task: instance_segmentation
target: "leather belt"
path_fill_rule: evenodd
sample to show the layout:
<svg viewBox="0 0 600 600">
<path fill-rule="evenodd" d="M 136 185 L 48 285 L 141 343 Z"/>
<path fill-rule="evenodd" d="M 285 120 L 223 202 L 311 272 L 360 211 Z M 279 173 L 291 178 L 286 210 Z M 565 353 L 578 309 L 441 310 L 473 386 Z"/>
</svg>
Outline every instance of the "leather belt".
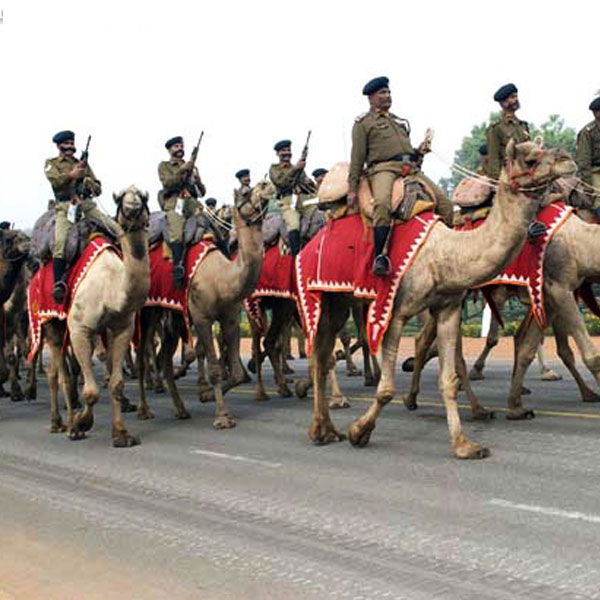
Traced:
<svg viewBox="0 0 600 600">
<path fill-rule="evenodd" d="M 416 156 L 412 153 L 410 154 L 399 154 L 394 156 L 387 160 L 392 161 L 415 163 L 417 162 Z"/>
</svg>

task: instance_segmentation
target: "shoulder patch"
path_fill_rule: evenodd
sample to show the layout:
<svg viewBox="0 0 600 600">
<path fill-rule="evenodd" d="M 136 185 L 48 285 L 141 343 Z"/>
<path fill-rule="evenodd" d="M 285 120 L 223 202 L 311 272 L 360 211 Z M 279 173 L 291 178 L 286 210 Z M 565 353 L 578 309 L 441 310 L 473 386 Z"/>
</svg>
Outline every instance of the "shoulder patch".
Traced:
<svg viewBox="0 0 600 600">
<path fill-rule="evenodd" d="M 52 168 L 53 164 L 52 159 L 47 159 L 45 163 L 45 172 L 49 171 Z"/>
<path fill-rule="evenodd" d="M 356 117 L 355 122 L 356 123 L 357 123 L 363 120 L 363 119 L 370 113 L 366 112 Z"/>
<path fill-rule="evenodd" d="M 594 121 L 589 124 L 584 128 L 585 130 L 586 131 L 591 132 L 596 126 L 596 122 Z"/>
</svg>

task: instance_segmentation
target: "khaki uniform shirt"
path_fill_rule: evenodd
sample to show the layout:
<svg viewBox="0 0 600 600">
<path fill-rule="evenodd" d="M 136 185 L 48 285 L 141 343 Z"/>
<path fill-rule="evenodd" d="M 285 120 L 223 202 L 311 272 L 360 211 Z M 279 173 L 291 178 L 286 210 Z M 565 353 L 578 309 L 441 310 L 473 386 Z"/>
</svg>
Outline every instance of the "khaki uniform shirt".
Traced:
<svg viewBox="0 0 600 600">
<path fill-rule="evenodd" d="M 592 185 L 592 173 L 600 173 L 600 123 L 594 120 L 583 128 L 578 134 L 577 138 L 576 155 L 575 159 L 578 170 L 578 176 L 587 184 Z"/>
<path fill-rule="evenodd" d="M 177 197 L 185 190 L 194 198 L 202 197 L 206 194 L 206 189 L 200 179 L 197 169 L 194 167 L 194 175 L 192 183 L 184 183 L 185 172 L 180 168 L 186 163 L 183 159 L 173 159 L 159 163 L 158 171 L 160 180 L 163 186 L 162 195 L 162 199 L 166 200 L 173 197 Z"/>
<path fill-rule="evenodd" d="M 234 202 L 234 206 L 237 207 L 247 195 L 247 194 L 251 192 L 251 186 L 241 185 L 240 188 L 236 188 L 233 192 Z"/>
<path fill-rule="evenodd" d="M 404 156 L 396 160 L 407 160 L 411 155 L 416 159 L 416 153 L 412 146 L 410 139 L 410 126 L 408 121 L 388 112 L 370 111 L 356 119 L 352 132 L 352 143 L 351 160 L 349 172 L 349 183 L 350 191 L 356 191 L 365 162 L 369 168 L 373 164 L 393 160 L 397 157 Z"/>
<path fill-rule="evenodd" d="M 500 120 L 490 125 L 486 131 L 486 135 L 488 151 L 488 157 L 486 174 L 493 179 L 499 179 L 500 173 L 504 165 L 506 156 L 506 146 L 511 138 L 517 143 L 521 143 L 530 140 L 529 126 L 527 122 L 519 120 L 516 116 L 503 114 Z"/>
<path fill-rule="evenodd" d="M 303 169 L 299 171 L 293 164 L 287 164 L 277 163 L 271 165 L 269 172 L 270 179 L 276 188 L 278 197 L 281 198 L 288 196 L 294 193 L 298 195 L 305 194 L 314 194 L 316 190 L 314 182 L 307 176 Z M 294 181 L 297 182 L 294 189 Z"/>
<path fill-rule="evenodd" d="M 63 156 L 59 156 L 45 161 L 45 174 L 52 187 L 56 200 L 61 202 L 70 201 L 75 192 L 78 185 L 81 180 L 72 180 L 69 173 L 80 161 L 75 157 Z M 83 184 L 83 198 L 98 197 L 102 192 L 101 183 L 95 176 L 90 166 L 88 164 L 84 173 Z"/>
</svg>

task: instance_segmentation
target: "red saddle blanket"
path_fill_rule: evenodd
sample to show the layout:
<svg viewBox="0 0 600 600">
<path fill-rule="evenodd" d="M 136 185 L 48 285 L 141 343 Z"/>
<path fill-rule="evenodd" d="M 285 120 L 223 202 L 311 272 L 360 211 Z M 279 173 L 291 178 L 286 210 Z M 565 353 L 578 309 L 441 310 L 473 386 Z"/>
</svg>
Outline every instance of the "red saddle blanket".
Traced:
<svg viewBox="0 0 600 600">
<path fill-rule="evenodd" d="M 371 300 L 366 318 L 368 342 L 372 354 L 378 350 L 391 318 L 394 298 L 404 276 L 410 268 L 419 251 L 439 219 L 433 212 L 427 210 L 407 222 L 395 225 L 391 235 L 389 254 L 392 265 L 392 273 L 386 278 L 375 277 L 372 273 L 374 247 L 371 229 L 365 226 L 360 215 L 353 215 L 330 221 L 303 249 L 296 262 L 296 273 L 300 310 L 307 337 L 307 353 L 312 352 L 321 314 L 322 292 L 350 293 L 357 297 Z"/>
<path fill-rule="evenodd" d="M 164 245 L 160 243 L 150 251 L 151 286 L 144 306 L 157 306 L 178 311 L 182 313 L 188 333 L 190 332 L 188 308 L 188 302 L 189 284 L 199 266 L 206 256 L 217 248 L 212 240 L 203 240 L 189 248 L 186 253 L 185 264 L 186 273 L 184 286 L 180 289 L 175 287 L 172 272 L 172 261 L 164 255 Z"/>
<path fill-rule="evenodd" d="M 66 320 L 68 316 L 73 298 L 79 286 L 85 278 L 92 264 L 105 251 L 119 252 L 112 244 L 102 237 L 96 237 L 88 243 L 84 251 L 67 273 L 67 284 L 68 290 L 63 304 L 57 304 L 54 300 L 52 294 L 54 282 L 52 262 L 50 261 L 40 268 L 33 277 L 28 289 L 27 299 L 31 333 L 31 345 L 28 359 L 31 360 L 39 350 L 42 326 L 47 322 L 53 319 Z"/>
<path fill-rule="evenodd" d="M 544 306 L 543 287 L 544 282 L 543 269 L 543 263 L 546 249 L 553 236 L 573 213 L 573 209 L 562 202 L 554 202 L 539 211 L 535 219 L 546 225 L 546 232 L 533 241 L 527 239 L 519 255 L 503 270 L 491 280 L 477 287 L 482 289 L 487 299 L 491 304 L 490 294 L 486 292 L 486 287 L 494 285 L 514 285 L 526 287 L 530 298 L 533 316 L 541 329 L 548 327 Z M 485 220 L 479 220 L 456 229 L 468 230 L 479 227 Z"/>
<path fill-rule="evenodd" d="M 266 320 L 260 304 L 260 299 L 264 297 L 273 297 L 284 298 L 297 301 L 297 288 L 295 278 L 295 264 L 293 255 L 281 255 L 278 243 L 264 250 L 263 260 L 259 280 L 253 293 L 244 300 L 244 306 L 249 318 L 260 334 L 264 335 L 266 331 Z"/>
</svg>

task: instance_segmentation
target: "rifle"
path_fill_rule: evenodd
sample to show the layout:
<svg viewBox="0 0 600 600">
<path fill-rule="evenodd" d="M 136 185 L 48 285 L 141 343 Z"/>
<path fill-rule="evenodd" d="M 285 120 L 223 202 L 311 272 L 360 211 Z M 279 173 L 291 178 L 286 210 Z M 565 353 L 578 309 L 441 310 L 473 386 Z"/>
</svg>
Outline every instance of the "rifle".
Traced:
<svg viewBox="0 0 600 600">
<path fill-rule="evenodd" d="M 87 164 L 89 155 L 89 148 L 91 140 L 91 135 L 88 135 L 86 146 L 81 155 L 80 162 L 85 163 L 87 168 Z M 76 184 L 75 192 L 79 197 L 83 198 L 85 191 L 84 181 L 85 177 L 84 177 Z"/>
<path fill-rule="evenodd" d="M 301 161 L 306 161 L 307 159 L 309 148 L 309 143 L 312 131 L 309 130 L 306 141 L 301 154 Z M 292 191 L 294 194 L 294 191 L 299 182 L 300 177 L 303 171 L 298 171 L 293 182 L 292 187 Z"/>
<path fill-rule="evenodd" d="M 184 183 L 184 187 L 187 185 L 193 184 L 193 177 L 195 165 L 198 156 L 199 150 L 200 145 L 205 131 L 201 131 L 197 144 L 194 147 L 191 154 L 191 160 L 192 166 L 185 178 Z"/>
</svg>

